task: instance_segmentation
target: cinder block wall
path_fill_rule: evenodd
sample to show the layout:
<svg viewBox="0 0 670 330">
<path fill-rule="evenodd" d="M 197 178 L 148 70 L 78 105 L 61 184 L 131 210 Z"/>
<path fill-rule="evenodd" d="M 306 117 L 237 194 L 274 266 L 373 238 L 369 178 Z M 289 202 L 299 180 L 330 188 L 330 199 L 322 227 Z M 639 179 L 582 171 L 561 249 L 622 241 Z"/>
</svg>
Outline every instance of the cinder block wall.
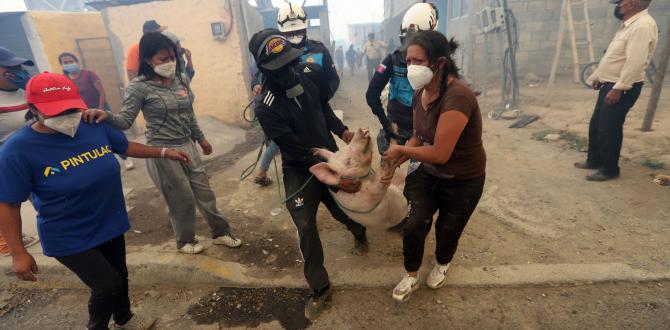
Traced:
<svg viewBox="0 0 670 330">
<path fill-rule="evenodd" d="M 111 7 L 106 10 L 109 31 L 113 38 L 120 41 L 124 55 L 132 44 L 138 43 L 142 35 L 142 26 L 145 20 L 154 19 L 163 25 L 168 25 L 168 30 L 183 38 L 182 45 L 192 51 L 196 73 L 191 86 L 196 96 L 194 106 L 197 116 L 209 115 L 228 123 L 242 123 L 242 109 L 248 102 L 250 92 L 244 77 L 249 72 L 245 60 L 248 56 L 248 50 L 241 42 L 245 37 L 236 24 L 233 24 L 231 34 L 224 40 L 214 40 L 209 23 L 223 21 L 225 26 L 241 17 L 230 17 L 226 1 L 214 0 L 174 0 L 172 1 L 158 1 L 128 6 Z M 234 16 L 239 5 L 238 0 L 231 1 Z"/>
<path fill-rule="evenodd" d="M 523 77 L 530 73 L 546 78 L 549 74 L 558 35 L 561 4 L 562 0 L 509 0 L 509 5 L 517 19 L 519 32 L 519 49 L 517 56 L 519 77 Z M 475 15 L 485 6 L 495 4 L 495 0 L 470 0 L 470 16 L 449 21 L 447 34 L 461 40 L 464 47 L 457 59 L 462 66 L 466 76 L 475 81 L 483 79 L 486 59 L 485 37 L 478 32 L 478 22 Z M 608 0 L 588 0 L 595 57 L 598 61 L 612 38 L 620 23 L 613 17 L 614 5 L 608 3 Z M 664 34 L 670 17 L 670 1 L 655 0 L 650 8 L 651 15 L 656 19 L 660 29 Z M 500 61 L 497 51 L 497 36 L 490 34 L 489 43 L 491 48 L 489 74 L 490 79 L 498 79 L 499 66 Z M 564 39 L 559 75 L 572 75 L 572 58 L 569 38 Z M 582 20 L 581 10 L 575 9 L 575 20 Z M 581 57 L 588 59 L 586 48 L 579 48 Z M 585 36 L 577 36 L 581 39 L 586 39 Z"/>
</svg>

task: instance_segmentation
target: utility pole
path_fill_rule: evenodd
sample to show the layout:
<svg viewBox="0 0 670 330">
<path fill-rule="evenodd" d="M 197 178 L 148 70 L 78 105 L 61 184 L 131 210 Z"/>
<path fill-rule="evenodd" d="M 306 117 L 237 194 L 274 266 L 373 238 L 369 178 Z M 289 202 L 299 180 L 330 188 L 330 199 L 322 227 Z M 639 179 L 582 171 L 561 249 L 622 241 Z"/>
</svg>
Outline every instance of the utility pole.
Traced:
<svg viewBox="0 0 670 330">
<path fill-rule="evenodd" d="M 661 59 L 657 70 L 651 95 L 645 115 L 641 131 L 646 132 L 651 131 L 651 129 L 658 105 L 661 92 L 663 88 L 663 84 L 670 58 L 670 26 L 669 24 L 665 36 L 664 43 L 664 47 L 661 54 Z"/>
</svg>

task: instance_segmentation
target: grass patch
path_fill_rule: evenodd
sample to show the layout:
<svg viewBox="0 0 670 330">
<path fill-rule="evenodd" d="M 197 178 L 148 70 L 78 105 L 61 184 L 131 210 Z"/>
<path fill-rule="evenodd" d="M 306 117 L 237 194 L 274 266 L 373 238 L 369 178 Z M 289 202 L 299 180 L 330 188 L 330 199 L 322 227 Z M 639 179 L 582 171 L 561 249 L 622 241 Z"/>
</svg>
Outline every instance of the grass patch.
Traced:
<svg viewBox="0 0 670 330">
<path fill-rule="evenodd" d="M 579 135 L 573 132 L 562 130 L 549 129 L 547 130 L 539 131 L 532 134 L 532 139 L 539 141 L 547 141 L 546 136 L 554 134 L 560 135 L 560 140 L 565 140 L 572 149 L 579 151 L 588 150 L 588 138 Z"/>
<path fill-rule="evenodd" d="M 648 159 L 642 162 L 641 165 L 649 168 L 659 170 L 659 169 L 663 169 L 665 168 L 665 164 L 663 161 Z"/>
</svg>

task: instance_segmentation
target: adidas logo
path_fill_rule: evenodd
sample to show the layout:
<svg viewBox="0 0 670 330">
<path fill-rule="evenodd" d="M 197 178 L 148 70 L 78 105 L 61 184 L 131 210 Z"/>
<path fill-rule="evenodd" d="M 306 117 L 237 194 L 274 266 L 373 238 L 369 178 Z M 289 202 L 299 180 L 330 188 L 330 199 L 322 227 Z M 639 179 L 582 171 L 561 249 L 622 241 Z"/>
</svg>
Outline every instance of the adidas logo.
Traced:
<svg viewBox="0 0 670 330">
<path fill-rule="evenodd" d="M 302 207 L 304 205 L 304 201 L 303 198 L 297 198 L 293 201 L 295 202 L 295 206 L 298 207 Z"/>
<path fill-rule="evenodd" d="M 305 73 L 310 73 L 313 71 L 308 67 L 304 67 L 306 68 L 302 71 Z"/>
</svg>

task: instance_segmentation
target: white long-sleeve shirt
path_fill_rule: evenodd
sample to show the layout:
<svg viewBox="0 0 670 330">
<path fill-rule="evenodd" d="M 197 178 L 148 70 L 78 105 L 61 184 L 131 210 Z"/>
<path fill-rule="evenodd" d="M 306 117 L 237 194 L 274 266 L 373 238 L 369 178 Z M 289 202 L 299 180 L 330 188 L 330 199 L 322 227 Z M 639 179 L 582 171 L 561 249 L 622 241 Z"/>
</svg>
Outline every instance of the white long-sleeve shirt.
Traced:
<svg viewBox="0 0 670 330">
<path fill-rule="evenodd" d="M 645 77 L 645 72 L 653 56 L 657 46 L 658 40 L 658 28 L 654 19 L 649 14 L 647 9 L 624 21 L 616 33 L 607 50 L 600 62 L 597 69 L 588 81 L 595 81 L 615 83 L 613 89 L 626 91 L 632 88 L 633 84 L 644 81 Z"/>
</svg>

